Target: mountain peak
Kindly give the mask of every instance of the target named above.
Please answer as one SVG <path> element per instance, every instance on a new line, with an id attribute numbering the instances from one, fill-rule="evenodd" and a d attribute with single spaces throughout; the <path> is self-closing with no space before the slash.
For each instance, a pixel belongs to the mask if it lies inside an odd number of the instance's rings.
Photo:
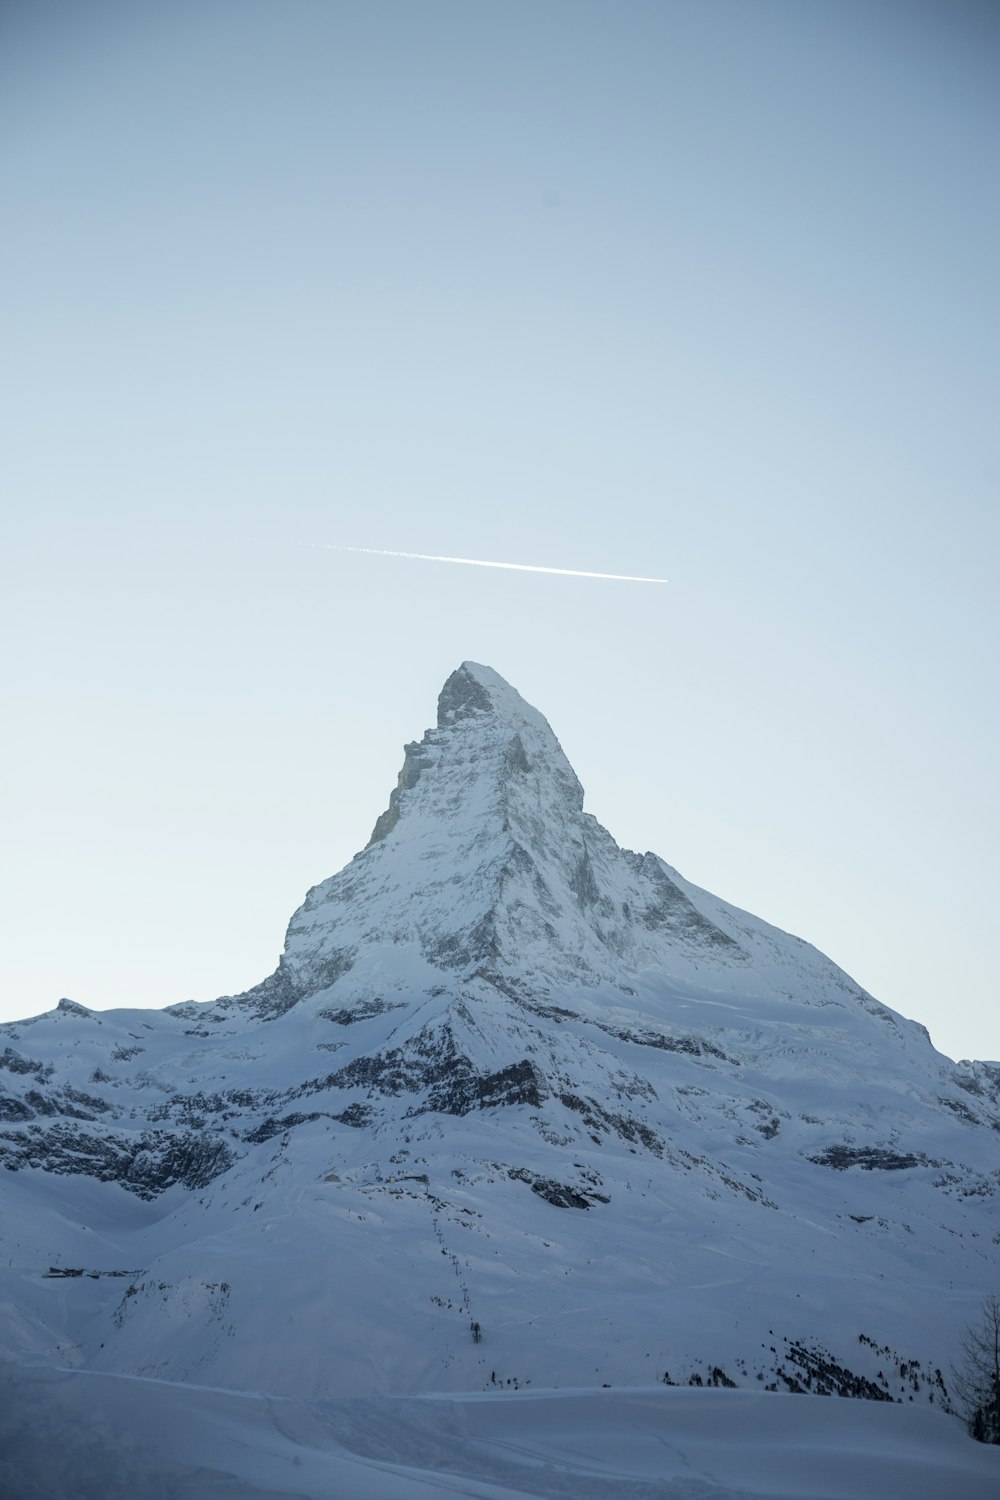
<path id="1" fill-rule="evenodd" d="M 584 791 L 547 720 L 491 667 L 465 660 L 447 679 L 439 696 L 437 725 L 406 746 L 399 778 L 364 850 L 342 871 L 313 889 L 292 918 L 278 972 L 251 994 L 251 1004 L 282 1009 L 329 987 L 369 962 L 394 965 L 402 948 L 412 948 L 435 970 L 539 990 L 571 983 L 630 991 L 635 968 L 663 964 L 686 971 L 706 947 L 727 971 L 746 960 L 739 938 L 699 911 L 662 861 L 621 850 L 612 836 L 583 809 Z"/>
<path id="2" fill-rule="evenodd" d="M 326 1005 L 329 993 L 412 993 L 418 970 L 431 988 L 449 980 L 465 994 L 528 993 L 537 1000 L 580 987 L 613 1007 L 641 990 L 654 974 L 656 988 L 681 986 L 688 997 L 696 989 L 784 1005 L 802 989 L 811 1004 L 858 1007 L 863 1017 L 890 1015 L 815 950 L 692 886 L 654 854 L 638 855 L 621 847 L 583 806 L 584 791 L 547 720 L 492 668 L 466 660 L 447 678 L 439 698 L 437 724 L 405 747 L 402 770 L 367 845 L 344 869 L 312 889 L 291 920 L 278 970 L 241 999 L 254 1013 L 271 1016 L 312 997 Z"/>
<path id="3" fill-rule="evenodd" d="M 438 698 L 437 727 L 427 730 L 422 739 L 404 746 L 404 762 L 385 811 L 379 816 L 364 854 L 387 839 L 408 812 L 411 824 L 431 818 L 444 832 L 459 804 L 465 805 L 466 819 L 481 825 L 491 811 L 506 810 L 517 774 L 532 783 L 534 800 L 565 803 L 577 813 L 582 807 L 584 793 L 547 720 L 492 668 L 466 661 L 449 676 Z"/>
<path id="4" fill-rule="evenodd" d="M 514 725 L 527 723 L 552 733 L 548 725 L 540 713 L 529 705 L 509 683 L 490 667 L 466 660 L 448 677 L 439 695 L 437 723 L 439 729 L 450 728 L 466 719 L 487 715 Z"/>

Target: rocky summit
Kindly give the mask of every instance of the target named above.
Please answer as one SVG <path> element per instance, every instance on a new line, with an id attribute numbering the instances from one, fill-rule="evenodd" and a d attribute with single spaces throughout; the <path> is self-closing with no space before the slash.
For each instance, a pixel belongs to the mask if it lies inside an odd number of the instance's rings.
<path id="1" fill-rule="evenodd" d="M 96 1011 L 65 999 L 50 1013 L 0 1028 L 1 1346 L 8 1359 L 304 1397 L 672 1383 L 815 1391 L 949 1406 L 948 1361 L 983 1294 L 1000 1286 L 1000 1064 L 953 1063 L 936 1052 L 924 1028 L 893 1013 L 811 946 L 691 885 L 656 854 L 625 851 L 583 808 L 583 790 L 545 719 L 493 670 L 466 661 L 443 685 L 435 727 L 406 747 L 403 767 L 365 850 L 309 894 L 291 920 L 277 970 L 247 993 L 157 1010 Z"/>

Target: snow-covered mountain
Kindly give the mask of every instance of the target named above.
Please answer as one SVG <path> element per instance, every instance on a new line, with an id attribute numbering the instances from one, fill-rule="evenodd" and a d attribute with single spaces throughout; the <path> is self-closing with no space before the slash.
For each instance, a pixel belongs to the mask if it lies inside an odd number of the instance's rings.
<path id="1" fill-rule="evenodd" d="M 209 1003 L 99 1013 L 64 999 L 52 1013 L 0 1028 L 0 1347 L 7 1358 L 297 1396 L 701 1382 L 816 1390 L 946 1404 L 947 1362 L 980 1297 L 1000 1284 L 1000 1063 L 952 1063 L 935 1051 L 924 1029 L 884 1007 L 813 947 L 691 885 L 655 854 L 624 851 L 583 807 L 583 790 L 546 721 L 491 669 L 466 662 L 444 683 L 435 727 L 407 748 L 399 780 L 365 850 L 309 894 L 291 920 L 278 969 L 253 990 Z"/>

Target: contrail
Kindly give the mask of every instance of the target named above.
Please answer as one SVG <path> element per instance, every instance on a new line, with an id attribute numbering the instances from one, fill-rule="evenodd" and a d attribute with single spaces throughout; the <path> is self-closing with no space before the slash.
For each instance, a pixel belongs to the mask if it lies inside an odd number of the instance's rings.
<path id="1" fill-rule="evenodd" d="M 324 544 L 327 550 L 336 550 L 378 556 L 402 558 L 460 565 L 595 579 L 653 584 L 664 584 L 669 581 L 661 578 L 641 577 L 508 562 L 411 553 L 407 552 L 332 544 Z"/>

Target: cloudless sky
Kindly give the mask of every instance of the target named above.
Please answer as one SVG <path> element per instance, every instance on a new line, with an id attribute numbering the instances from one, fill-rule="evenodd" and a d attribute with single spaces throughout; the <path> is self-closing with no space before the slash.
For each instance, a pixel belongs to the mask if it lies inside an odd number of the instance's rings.
<path id="1" fill-rule="evenodd" d="M 432 722 L 440 683 L 466 657 L 493 665 L 548 717 L 587 790 L 587 805 L 626 846 L 654 850 L 694 881 L 817 944 L 884 1002 L 924 1023 L 949 1055 L 999 1058 L 997 772 L 1000 8 L 986 0 L 494 0 L 176 0 L 169 4 L 9 0 L 0 12 L 0 453 L 4 710 L 0 1002 L 5 1018 L 40 1012 L 64 994 L 98 1008 L 203 999 L 244 988 L 273 969 L 292 908 L 365 843 L 411 740 Z M 668 577 L 665 588 L 491 571 L 329 551 L 329 543 Z"/>

